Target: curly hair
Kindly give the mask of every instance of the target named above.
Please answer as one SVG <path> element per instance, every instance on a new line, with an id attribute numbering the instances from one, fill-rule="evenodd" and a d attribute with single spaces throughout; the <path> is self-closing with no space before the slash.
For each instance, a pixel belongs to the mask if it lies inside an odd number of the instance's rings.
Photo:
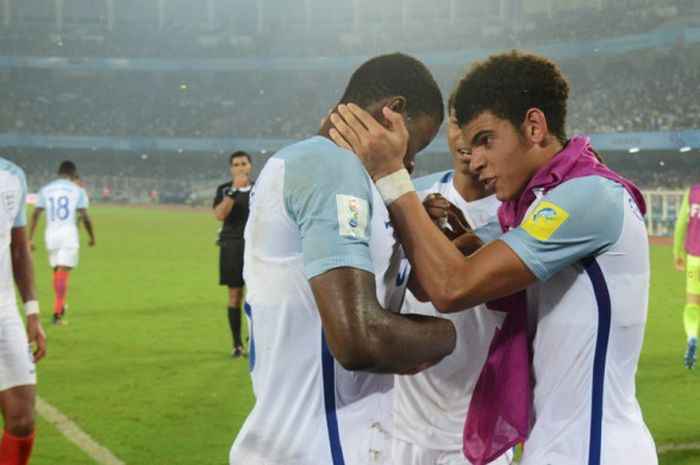
<path id="1" fill-rule="evenodd" d="M 345 103 L 352 102 L 364 107 L 388 97 L 403 96 L 406 100 L 406 111 L 409 116 L 416 117 L 423 115 L 430 115 L 440 122 L 444 117 L 442 95 L 440 89 L 431 73 L 423 63 L 408 55 L 401 53 L 393 53 L 375 57 L 362 64 L 353 74 L 339 103 Z"/>
<path id="2" fill-rule="evenodd" d="M 528 110 L 532 108 L 539 108 L 545 115 L 549 130 L 562 144 L 566 143 L 565 123 L 569 90 L 569 84 L 557 66 L 551 61 L 541 56 L 514 51 L 493 55 L 483 61 L 473 64 L 459 83 L 453 95 L 454 104 L 458 125 L 463 126 L 486 111 L 498 117 L 509 121 L 517 129 L 521 128 Z"/>

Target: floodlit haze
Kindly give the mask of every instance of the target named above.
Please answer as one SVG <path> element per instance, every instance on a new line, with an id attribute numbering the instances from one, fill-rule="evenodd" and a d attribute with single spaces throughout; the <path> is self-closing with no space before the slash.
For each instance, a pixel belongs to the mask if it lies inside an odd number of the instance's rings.
<path id="1" fill-rule="evenodd" d="M 337 102 L 353 69 L 371 55 L 396 51 L 411 53 L 425 62 L 434 73 L 446 97 L 469 64 L 491 53 L 515 48 L 542 53 L 558 62 L 573 86 L 568 118 L 570 134 L 640 134 L 687 131 L 700 129 L 700 99 L 697 89 L 700 54 L 700 6 L 694 1 L 590 0 L 382 0 L 1 0 L 0 5 L 0 84 L 4 92 L 0 107 L 0 143 L 6 156 L 21 163 L 28 172 L 31 189 L 52 176 L 60 159 L 75 158 L 93 192 L 118 179 L 148 180 L 149 185 L 170 186 L 180 192 L 205 191 L 226 177 L 226 155 L 237 148 L 251 152 L 257 173 L 268 156 L 285 144 L 314 134 L 322 117 Z M 449 167 L 443 131 L 428 151 L 436 156 L 419 158 L 418 173 Z M 635 142 L 611 145 L 607 152 L 626 152 Z M 123 195 L 134 199 L 150 188 L 127 188 Z M 692 140 L 681 145 L 697 148 L 700 143 Z M 655 183 L 653 176 L 642 174 L 644 182 Z M 664 170 L 676 165 L 666 162 Z"/>

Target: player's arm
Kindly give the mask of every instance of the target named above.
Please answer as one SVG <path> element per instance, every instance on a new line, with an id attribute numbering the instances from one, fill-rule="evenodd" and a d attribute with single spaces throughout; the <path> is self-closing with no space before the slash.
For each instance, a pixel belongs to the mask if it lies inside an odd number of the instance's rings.
<path id="1" fill-rule="evenodd" d="M 214 214 L 218 221 L 222 221 L 229 215 L 235 203 L 234 197 L 235 195 L 235 190 L 231 187 L 227 187 L 218 190 L 217 195 L 214 202 Z"/>
<path id="2" fill-rule="evenodd" d="M 453 324 L 449 320 L 419 315 L 405 315 L 395 314 L 381 307 L 377 301 L 374 275 L 366 271 L 350 267 L 333 269 L 311 279 L 310 283 L 321 317 L 324 332 L 330 351 L 345 369 L 389 373 L 406 373 L 419 371 L 438 362 L 454 350 L 456 334 Z"/>
<path id="3" fill-rule="evenodd" d="M 689 218 L 689 190 L 685 192 L 675 224 L 673 245 L 674 261 L 675 267 L 680 270 L 685 270 L 685 262 L 684 245 L 686 237 Z"/>
<path id="4" fill-rule="evenodd" d="M 81 208 L 76 211 L 78 211 L 79 217 L 82 221 L 87 232 L 89 237 L 88 244 L 90 247 L 95 245 L 95 238 L 93 225 L 90 217 L 87 212 L 87 209 Z"/>
<path id="5" fill-rule="evenodd" d="M 29 244 L 24 227 L 16 227 L 11 230 L 11 242 L 10 246 L 12 261 L 13 276 L 23 302 L 35 302 L 36 306 L 37 295 L 32 262 Z M 36 345 L 34 356 L 35 362 L 44 357 L 46 350 L 46 337 L 41 324 L 38 312 L 27 316 L 27 330 L 29 342 Z"/>
<path id="6" fill-rule="evenodd" d="M 33 241 L 34 234 L 36 229 L 38 225 L 39 219 L 44 209 L 43 207 L 36 206 L 33 212 L 31 219 L 29 231 L 29 239 L 28 243 L 31 250 L 35 250 L 36 247 Z"/>

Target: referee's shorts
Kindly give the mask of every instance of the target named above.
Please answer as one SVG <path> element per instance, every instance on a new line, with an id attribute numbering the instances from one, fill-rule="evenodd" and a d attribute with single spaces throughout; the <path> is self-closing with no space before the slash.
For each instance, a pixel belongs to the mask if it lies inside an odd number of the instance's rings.
<path id="1" fill-rule="evenodd" d="M 244 240 L 240 240 L 232 240 L 222 241 L 220 247 L 219 263 L 220 279 L 219 281 L 220 285 L 225 285 L 229 287 L 244 287 L 243 272 L 244 244 Z"/>

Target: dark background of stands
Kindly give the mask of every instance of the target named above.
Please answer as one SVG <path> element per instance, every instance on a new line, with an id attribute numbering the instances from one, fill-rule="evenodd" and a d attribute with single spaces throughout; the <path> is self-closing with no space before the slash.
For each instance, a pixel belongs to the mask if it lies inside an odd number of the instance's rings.
<path id="1" fill-rule="evenodd" d="M 151 59 L 155 67 L 136 71 L 93 68 L 55 68 L 13 64 L 0 66 L 0 134 L 27 136 L 59 136 L 127 138 L 246 138 L 264 142 L 273 139 L 301 139 L 313 134 L 325 113 L 339 99 L 353 66 L 256 68 L 255 64 L 234 70 L 210 71 L 192 66 L 166 70 L 157 65 L 166 60 L 202 60 L 207 63 L 233 59 L 268 59 L 267 63 L 307 57 L 344 57 L 355 65 L 372 55 L 400 50 L 420 56 L 462 50 L 494 51 L 557 44 L 573 44 L 595 38 L 621 37 L 700 27 L 700 3 L 689 0 L 648 1 L 640 0 L 557 1 L 541 0 L 387 0 L 382 2 L 326 0 L 34 0 L 3 0 L 0 4 L 0 58 L 59 57 L 77 64 L 93 58 Z M 636 50 L 620 54 L 586 53 L 558 61 L 573 86 L 567 128 L 573 134 L 700 130 L 700 45 L 684 43 L 681 36 L 672 46 Z M 208 152 L 141 150 L 67 149 L 62 148 L 2 146 L 3 156 L 18 162 L 26 171 L 33 191 L 52 178 L 60 160 L 74 158 L 94 199 L 107 187 L 113 201 L 142 201 L 158 189 L 160 201 L 206 203 L 214 186 L 227 178 L 227 156 L 235 145 Z M 607 162 L 646 189 L 678 189 L 700 180 L 700 147 L 686 151 L 603 152 Z M 468 66 L 468 61 L 430 66 L 446 96 Z M 420 155 L 418 174 L 450 167 L 449 157 L 444 152 Z M 257 150 L 253 154 L 257 172 L 273 150 Z"/>

